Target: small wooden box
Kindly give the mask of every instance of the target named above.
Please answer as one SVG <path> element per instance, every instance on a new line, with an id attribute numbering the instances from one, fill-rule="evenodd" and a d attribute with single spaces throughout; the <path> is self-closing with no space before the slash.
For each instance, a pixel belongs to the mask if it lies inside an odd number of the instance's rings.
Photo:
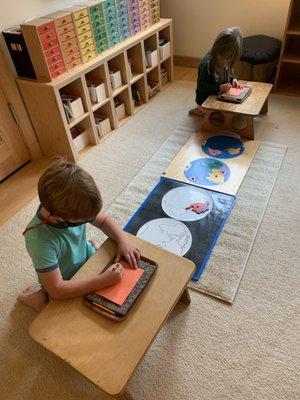
<path id="1" fill-rule="evenodd" d="M 103 138 L 105 136 L 110 132 L 111 132 L 111 126 L 109 117 L 102 120 L 103 121 L 96 122 L 97 131 L 99 136 L 99 138 Z"/>
<path id="2" fill-rule="evenodd" d="M 73 138 L 73 142 L 75 146 L 75 147 L 78 152 L 84 148 L 89 144 L 89 140 L 88 133 L 89 132 L 85 131 L 82 133 L 74 139 Z"/>
<path id="3" fill-rule="evenodd" d="M 82 100 L 80 97 L 77 97 L 66 94 L 62 94 L 61 96 L 63 105 L 66 115 L 68 123 L 72 122 L 84 114 L 84 110 Z"/>
<path id="4" fill-rule="evenodd" d="M 160 54 L 160 59 L 161 61 L 165 60 L 170 57 L 171 53 L 171 51 L 170 42 L 168 42 L 161 46 L 159 46 Z"/>
<path id="5" fill-rule="evenodd" d="M 147 88 L 148 86 L 148 92 L 149 98 L 153 97 L 159 90 L 159 83 L 155 82 L 148 82 Z"/>
<path id="6" fill-rule="evenodd" d="M 75 100 L 74 100 L 70 103 L 70 107 L 73 115 L 74 120 L 81 116 L 84 112 L 82 101 L 80 97 Z"/>
<path id="7" fill-rule="evenodd" d="M 117 118 L 119 121 L 125 118 L 126 116 L 126 112 L 124 103 L 123 103 L 119 104 L 119 105 L 115 107 L 116 113 Z"/>
<path id="8" fill-rule="evenodd" d="M 122 86 L 122 81 L 121 72 L 117 70 L 116 71 L 112 71 L 111 69 L 110 74 L 110 78 L 112 89 L 114 90 Z"/>
<path id="9" fill-rule="evenodd" d="M 95 84 L 91 83 L 88 82 L 88 87 L 90 95 L 91 101 L 94 103 L 100 103 L 106 99 L 107 97 L 106 91 L 104 83 Z"/>
<path id="10" fill-rule="evenodd" d="M 153 67 L 157 65 L 158 63 L 158 55 L 157 50 L 146 50 L 146 54 L 147 68 Z"/>

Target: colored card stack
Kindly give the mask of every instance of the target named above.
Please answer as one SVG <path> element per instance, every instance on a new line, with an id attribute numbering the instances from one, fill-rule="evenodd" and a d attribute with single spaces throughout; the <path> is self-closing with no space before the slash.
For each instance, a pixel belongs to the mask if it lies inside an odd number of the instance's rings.
<path id="1" fill-rule="evenodd" d="M 150 16 L 149 1 L 147 0 L 139 0 L 140 12 L 140 16 L 141 30 L 144 30 L 150 27 L 151 26 L 150 21 Z"/>
<path id="2" fill-rule="evenodd" d="M 88 8 L 91 22 L 92 26 L 92 31 L 95 43 L 96 53 L 100 53 L 104 51 L 109 47 L 106 27 L 104 15 L 103 1 L 90 1 L 88 4 Z"/>
<path id="3" fill-rule="evenodd" d="M 56 31 L 61 50 L 62 56 L 64 60 L 67 71 L 82 63 L 79 51 L 78 43 L 74 26 L 71 13 L 68 11 L 58 11 L 47 15 L 46 18 L 53 19 L 54 24 Z M 53 57 L 59 58 L 60 53 Z"/>
<path id="4" fill-rule="evenodd" d="M 94 40 L 92 36 L 91 25 L 90 19 L 87 6 L 74 6 L 67 9 L 71 11 L 79 44 L 80 53 L 83 63 L 87 62 L 94 58 L 96 55 Z"/>
<path id="5" fill-rule="evenodd" d="M 119 25 L 120 39 L 121 41 L 125 40 L 131 36 L 130 24 L 129 19 L 128 11 L 127 2 L 126 0 L 116 0 L 116 7 Z"/>
<path id="6" fill-rule="evenodd" d="M 155 23 L 159 22 L 160 18 L 160 13 L 159 0 L 149 0 L 150 16 L 150 21 L 151 25 L 155 24 Z"/>
<path id="7" fill-rule="evenodd" d="M 80 5 L 71 6 L 63 10 L 54 12 L 43 17 L 32 20 L 21 25 L 21 29 L 33 66 L 37 80 L 44 81 L 50 81 L 77 66 L 93 59 L 98 54 L 148 28 L 160 20 L 159 0 L 86 0 Z"/>
<path id="8" fill-rule="evenodd" d="M 120 42 L 120 38 L 118 20 L 117 15 L 116 4 L 115 0 L 105 0 L 103 3 L 104 10 L 104 14 L 106 25 L 107 30 L 109 47 L 113 47 L 115 45 Z"/>
<path id="9" fill-rule="evenodd" d="M 130 27 L 132 35 L 134 35 L 141 31 L 140 19 L 139 2 L 138 0 L 128 0 L 128 8 Z"/>
<path id="10" fill-rule="evenodd" d="M 38 79 L 44 81 L 48 81 L 57 77 L 66 71 L 65 64 L 61 51 L 53 19 L 47 18 L 37 18 L 21 25 L 21 29 L 26 43 L 37 78 Z"/>

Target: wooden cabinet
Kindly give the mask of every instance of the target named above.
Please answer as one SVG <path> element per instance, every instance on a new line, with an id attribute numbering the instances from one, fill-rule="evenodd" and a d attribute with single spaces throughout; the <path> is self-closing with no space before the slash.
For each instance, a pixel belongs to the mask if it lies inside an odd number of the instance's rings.
<path id="1" fill-rule="evenodd" d="M 300 0 L 291 0 L 283 41 L 275 83 L 275 91 L 283 94 L 300 95 Z"/>
<path id="2" fill-rule="evenodd" d="M 90 149 L 101 141 L 124 123 L 147 103 L 152 95 L 166 87 L 173 79 L 173 48 L 172 21 L 168 19 L 161 19 L 158 23 L 132 37 L 110 49 L 83 65 L 78 66 L 52 82 L 38 82 L 19 78 L 17 82 L 44 155 L 62 155 L 75 162 Z M 76 99 L 81 99 L 81 114 L 73 120 L 67 118 L 61 96 L 68 95 Z M 90 95 L 91 87 L 97 87 L 102 84 L 105 88 L 106 98 L 102 97 L 100 102 L 95 102 L 95 96 Z M 161 38 L 167 39 L 170 44 L 170 51 L 165 58 L 160 59 L 159 42 Z M 150 66 L 146 66 L 146 50 L 152 51 L 156 55 L 155 62 Z M 106 136 L 103 132 L 101 121 L 105 121 L 105 127 Z M 86 17 L 78 15 L 76 21 Z"/>

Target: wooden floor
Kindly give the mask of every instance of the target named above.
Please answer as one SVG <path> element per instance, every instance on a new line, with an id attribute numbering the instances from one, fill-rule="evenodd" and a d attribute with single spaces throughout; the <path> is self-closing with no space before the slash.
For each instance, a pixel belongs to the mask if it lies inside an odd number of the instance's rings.
<path id="1" fill-rule="evenodd" d="M 28 164 L 0 184 L 0 226 L 4 223 L 21 209 L 37 195 L 37 183 L 40 176 L 43 172 L 54 160 L 50 158 L 42 158 L 42 159 L 28 163 Z M 197 75 L 197 69 L 185 67 L 175 66 L 174 70 L 175 74 L 175 80 L 181 80 L 196 81 Z"/>
<path id="2" fill-rule="evenodd" d="M 50 158 L 42 158 L 42 159 L 28 163 L 28 164 L 0 184 L 0 226 L 21 209 L 37 195 L 37 183 L 40 176 L 43 172 L 54 160 Z"/>

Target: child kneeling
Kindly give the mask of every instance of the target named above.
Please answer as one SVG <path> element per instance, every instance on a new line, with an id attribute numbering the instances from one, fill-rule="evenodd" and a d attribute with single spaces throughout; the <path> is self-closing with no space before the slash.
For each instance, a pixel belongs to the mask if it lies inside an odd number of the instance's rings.
<path id="1" fill-rule="evenodd" d="M 117 242 L 118 249 L 116 262 L 123 256 L 132 267 L 136 267 L 140 256 L 139 251 L 131 244 L 126 235 L 116 223 L 108 216 L 101 212 L 102 206 L 102 201 L 100 193 L 92 177 L 84 170 L 75 164 L 59 160 L 47 169 L 40 178 L 38 184 L 38 190 L 40 205 L 34 217 L 24 231 L 26 247 L 31 258 L 39 280 L 42 286 L 41 290 L 35 291 L 31 288 L 27 288 L 18 298 L 22 302 L 38 311 L 42 310 L 48 302 L 49 297 L 56 299 L 66 299 L 87 294 L 115 284 L 121 280 L 124 271 L 120 264 L 115 264 L 95 278 L 83 280 L 70 280 L 74 275 L 95 252 L 97 248 L 97 243 L 87 241 L 86 234 L 86 224 L 90 223 L 101 230 L 109 237 Z"/>
<path id="2" fill-rule="evenodd" d="M 195 115 L 200 117 L 204 116 L 205 110 L 202 106 L 203 102 L 211 95 L 217 95 L 221 93 L 227 93 L 231 87 L 242 88 L 241 86 L 233 74 L 233 67 L 240 57 L 242 52 L 242 39 L 241 32 L 239 27 L 232 27 L 221 32 L 217 37 L 210 51 L 202 59 L 198 68 L 198 73 L 196 93 L 196 99 L 197 107 L 189 111 L 189 115 Z"/>

